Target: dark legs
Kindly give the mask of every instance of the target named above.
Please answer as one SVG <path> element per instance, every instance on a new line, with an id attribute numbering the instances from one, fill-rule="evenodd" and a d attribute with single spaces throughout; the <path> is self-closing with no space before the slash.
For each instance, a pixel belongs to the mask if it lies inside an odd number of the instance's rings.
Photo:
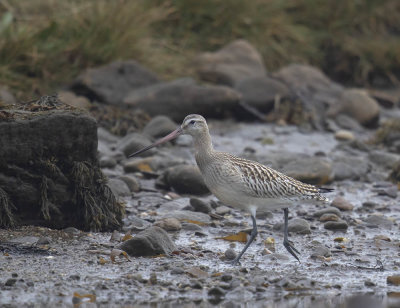
<path id="1" fill-rule="evenodd" d="M 252 214 L 251 216 L 253 224 L 253 228 L 249 239 L 242 251 L 240 253 L 232 262 L 233 265 L 237 265 L 238 264 L 241 257 L 245 252 L 253 241 L 258 233 L 257 229 L 256 220 L 254 216 Z"/>
<path id="2" fill-rule="evenodd" d="M 297 255 L 295 253 L 300 254 L 298 250 L 288 241 L 288 208 L 285 208 L 284 211 L 284 239 L 283 244 L 290 254 L 294 257 L 300 262 L 300 261 Z"/>

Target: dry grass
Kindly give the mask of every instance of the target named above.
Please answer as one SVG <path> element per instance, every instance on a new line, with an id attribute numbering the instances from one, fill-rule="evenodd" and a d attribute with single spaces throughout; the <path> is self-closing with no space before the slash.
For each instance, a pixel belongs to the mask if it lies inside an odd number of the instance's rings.
<path id="1" fill-rule="evenodd" d="M 190 62 L 197 53 L 206 50 L 214 50 L 236 38 L 246 38 L 259 49 L 270 71 L 292 62 L 310 63 L 323 68 L 328 74 L 342 82 L 366 86 L 377 76 L 395 83 L 400 75 L 400 0 L 333 1 L 319 0 L 248 0 L 118 0 L 114 1 L 100 0 L 1 0 L 0 5 L 0 83 L 8 85 L 23 99 L 30 99 L 32 95 L 50 93 L 69 81 L 85 68 L 102 64 L 118 59 L 135 58 L 165 78 L 194 75 Z"/>

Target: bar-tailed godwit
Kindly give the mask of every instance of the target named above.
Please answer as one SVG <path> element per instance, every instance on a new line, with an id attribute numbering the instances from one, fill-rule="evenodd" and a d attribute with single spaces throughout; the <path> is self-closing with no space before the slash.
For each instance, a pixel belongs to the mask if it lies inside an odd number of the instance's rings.
<path id="1" fill-rule="evenodd" d="M 288 209 L 293 207 L 300 202 L 327 203 L 328 199 L 320 194 L 332 191 L 326 188 L 319 188 L 312 185 L 303 183 L 257 162 L 237 157 L 227 153 L 214 150 L 206 120 L 201 115 L 191 114 L 186 117 L 181 126 L 168 135 L 149 146 L 129 156 L 132 157 L 158 145 L 171 140 L 183 134 L 187 134 L 193 137 L 195 152 L 195 159 L 207 186 L 216 197 L 225 204 L 236 208 L 248 211 L 252 219 L 253 228 L 247 243 L 238 256 L 233 260 L 233 264 L 237 264 L 244 253 L 253 241 L 257 234 L 256 213 L 258 208 L 271 210 L 276 209 L 284 209 L 284 239 L 283 244 L 290 254 L 299 261 L 297 254 L 301 254 L 288 240 Z"/>

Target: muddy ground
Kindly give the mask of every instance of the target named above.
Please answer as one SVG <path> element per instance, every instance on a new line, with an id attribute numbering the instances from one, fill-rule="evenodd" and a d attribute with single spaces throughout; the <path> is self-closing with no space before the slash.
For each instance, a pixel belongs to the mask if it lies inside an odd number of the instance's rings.
<path id="1" fill-rule="evenodd" d="M 283 222 L 283 213 L 279 211 L 262 215 L 257 219 L 259 235 L 242 259 L 240 266 L 232 266 L 226 258 L 226 252 L 230 247 L 237 253 L 243 247 L 242 243 L 231 242 L 216 238 L 250 228 L 251 224 L 248 214 L 232 209 L 213 217 L 210 224 L 200 225 L 186 222 L 181 230 L 168 233 L 179 249 L 170 256 L 116 258 L 113 263 L 109 253 L 119 242 L 119 237 L 126 232 L 108 233 L 87 233 L 71 228 L 64 230 L 52 230 L 41 227 L 22 227 L 15 230 L 0 230 L 0 302 L 2 307 L 71 307 L 110 307 L 115 306 L 138 307 L 203 307 L 215 305 L 226 307 L 353 307 L 360 302 L 362 307 L 400 307 L 400 286 L 387 282 L 388 276 L 400 275 L 399 246 L 400 197 L 395 193 L 382 193 L 388 184 L 380 179 L 335 181 L 328 186 L 336 190 L 328 196 L 332 199 L 340 195 L 352 204 L 355 208 L 339 212 L 348 230 L 328 230 L 314 213 L 325 207 L 300 204 L 290 210 L 290 218 L 303 218 L 310 224 L 310 234 L 290 233 L 290 239 L 301 253 L 299 262 L 289 255 L 283 246 L 283 233 L 273 228 L 274 224 Z M 269 153 L 302 153 L 313 155 L 319 152 L 332 159 L 332 153 L 345 153 L 368 160 L 368 152 L 344 152 L 343 146 L 331 133 L 305 132 L 290 126 L 278 127 L 262 124 L 239 124 L 232 122 L 212 122 L 210 126 L 216 148 L 240 155 L 251 152 L 266 158 Z M 123 198 L 127 206 L 126 230 L 139 221 L 154 222 L 164 215 L 166 203 L 178 209 L 189 204 L 189 196 L 180 196 L 171 204 L 171 195 L 155 186 L 156 178 L 141 178 L 142 191 Z M 165 147 L 161 151 L 193 160 L 187 138 L 183 138 L 173 147 Z M 120 165 L 105 171 L 110 176 L 124 173 Z M 368 139 L 372 133 L 365 131 L 355 137 L 360 140 Z M 202 200 L 217 200 L 212 196 L 203 196 Z M 384 175 L 387 171 L 368 170 L 372 175 L 374 171 Z M 140 231 L 141 226 L 137 226 L 132 235 Z"/>

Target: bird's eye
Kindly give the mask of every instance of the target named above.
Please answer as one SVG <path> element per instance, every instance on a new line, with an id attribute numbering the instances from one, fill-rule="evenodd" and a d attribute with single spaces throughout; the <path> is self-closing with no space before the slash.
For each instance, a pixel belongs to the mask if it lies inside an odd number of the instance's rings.
<path id="1" fill-rule="evenodd" d="M 192 120 L 188 123 L 192 125 L 195 124 L 195 120 Z"/>

